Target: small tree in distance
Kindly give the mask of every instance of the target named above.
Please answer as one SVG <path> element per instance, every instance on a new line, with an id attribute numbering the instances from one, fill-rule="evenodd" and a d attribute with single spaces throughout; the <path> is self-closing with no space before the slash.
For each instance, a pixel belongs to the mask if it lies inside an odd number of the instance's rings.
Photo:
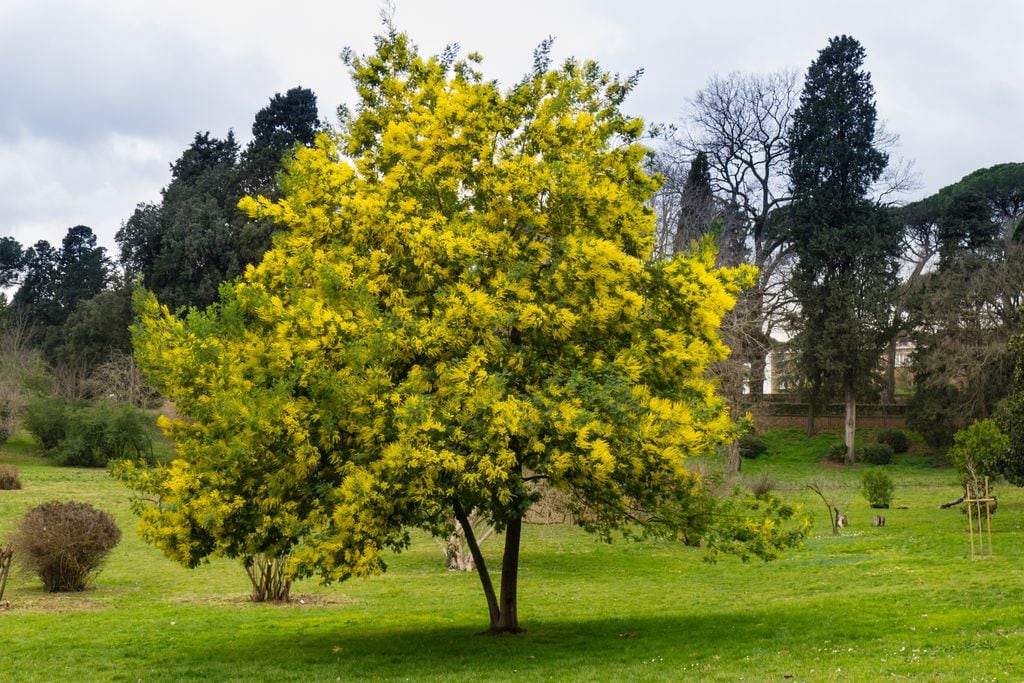
<path id="1" fill-rule="evenodd" d="M 523 515 L 547 491 L 563 496 L 581 526 L 609 540 L 616 533 L 706 538 L 713 547 L 767 559 L 802 539 L 806 525 L 786 523 L 794 508 L 762 500 L 747 509 L 730 502 L 721 527 L 714 526 L 718 503 L 685 464 L 733 436 L 734 427 L 704 370 L 727 353 L 715 330 L 751 273 L 747 268 L 716 269 L 710 241 L 671 260 L 651 260 L 654 220 L 644 203 L 658 185 L 644 170 L 643 124 L 618 109 L 636 79 L 619 79 L 584 61 L 551 68 L 548 42 L 536 52 L 534 70 L 505 93 L 477 70 L 478 55 L 422 58 L 406 36 L 391 28 L 368 57 L 346 56 L 361 102 L 336 135 L 321 135 L 314 149 L 298 149 L 282 180 L 281 200 L 245 199 L 242 206 L 254 217 L 286 225 L 271 251 L 238 282 L 221 287 L 219 305 L 181 319 L 141 292 L 135 342 L 140 365 L 188 419 L 164 423 L 178 447 L 178 459 L 162 470 L 126 470 L 126 477 L 162 503 L 137 505 L 147 539 L 184 564 L 194 566 L 209 555 L 286 557 L 289 575 L 339 580 L 383 571 L 386 551 L 406 547 L 410 527 L 444 535 L 453 514 L 464 532 L 484 589 L 492 633 L 519 631 L 517 584 Z M 505 534 L 498 591 L 469 521 L 475 512 Z"/>

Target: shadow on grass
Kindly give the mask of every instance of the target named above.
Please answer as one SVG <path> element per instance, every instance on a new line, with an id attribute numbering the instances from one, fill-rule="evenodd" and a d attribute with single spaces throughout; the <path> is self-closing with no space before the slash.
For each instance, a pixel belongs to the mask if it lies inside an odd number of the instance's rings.
<path id="1" fill-rule="evenodd" d="M 870 617 L 778 608 L 704 615 L 606 619 L 572 621 L 555 619 L 529 620 L 524 634 L 498 637 L 480 635 L 463 625 L 380 628 L 350 626 L 326 620 L 263 631 L 249 629 L 243 638 L 226 632 L 209 633 L 200 641 L 176 650 L 174 658 L 165 662 L 161 672 L 171 678 L 206 676 L 216 678 L 231 676 L 282 679 L 335 676 L 345 680 L 357 678 L 466 679 L 478 680 L 507 679 L 509 675 L 582 679 L 630 677 L 630 671 L 665 672 L 726 656 L 733 661 L 804 644 L 809 634 L 838 631 L 870 638 L 874 632 Z"/>

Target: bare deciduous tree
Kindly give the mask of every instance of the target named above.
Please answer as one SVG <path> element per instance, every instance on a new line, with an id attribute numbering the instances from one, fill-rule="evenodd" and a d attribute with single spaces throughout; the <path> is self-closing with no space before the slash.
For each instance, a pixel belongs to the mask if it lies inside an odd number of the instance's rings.
<path id="1" fill-rule="evenodd" d="M 724 77 L 714 75 L 692 100 L 687 125 L 687 136 L 678 142 L 682 149 L 692 155 L 702 152 L 707 155 L 713 194 L 731 208 L 743 230 L 743 243 L 747 250 L 746 261 L 758 268 L 757 283 L 743 295 L 745 299 L 737 308 L 740 347 L 733 350 L 750 367 L 746 389 L 754 400 L 760 397 L 772 332 L 781 319 L 778 314 L 786 307 L 787 291 L 781 283 L 790 254 L 778 232 L 772 229 L 771 215 L 788 201 L 789 173 L 786 135 L 799 93 L 797 71 L 786 70 L 766 75 L 734 73 Z"/>

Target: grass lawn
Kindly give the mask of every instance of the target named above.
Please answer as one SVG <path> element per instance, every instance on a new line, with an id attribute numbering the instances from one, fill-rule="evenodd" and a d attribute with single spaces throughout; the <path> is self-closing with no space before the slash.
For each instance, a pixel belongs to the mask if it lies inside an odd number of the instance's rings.
<path id="1" fill-rule="evenodd" d="M 0 613 L 0 680 L 236 681 L 433 680 L 717 680 L 734 681 L 931 679 L 954 680 L 1024 680 L 1024 490 L 999 486 L 999 509 L 993 520 L 993 559 L 971 560 L 965 516 L 936 506 L 959 495 L 950 470 L 933 468 L 913 454 L 885 467 L 897 484 L 886 527 L 871 527 L 872 511 L 857 490 L 862 469 L 821 466 L 817 461 L 835 435 L 808 440 L 794 430 L 766 434 L 770 452 L 745 464 L 744 477 L 770 476 L 815 518 L 813 534 L 803 548 L 774 563 L 704 562 L 702 551 L 664 542 L 602 544 L 574 527 L 530 524 L 524 532 L 520 585 L 520 618 L 528 632 L 517 636 L 478 636 L 487 625 L 486 607 L 476 575 L 445 572 L 439 547 L 431 539 L 417 536 L 410 551 L 394 557 L 387 575 L 328 587 L 300 581 L 288 607 L 247 603 L 248 582 L 239 564 L 219 559 L 194 571 L 182 569 L 139 540 L 128 504 L 129 492 L 103 471 L 55 467 L 37 456 L 30 442 L 19 435 L 0 450 L 0 462 L 18 466 L 24 489 L 0 492 L 0 542 L 28 507 L 49 500 L 85 500 L 113 513 L 125 533 L 92 590 L 75 594 L 46 594 L 36 578 L 13 571 L 5 595 L 12 608 Z M 829 482 L 852 526 L 833 537 L 822 502 L 802 485 L 813 477 Z M 502 543 L 492 537 L 483 548 L 493 563 Z"/>

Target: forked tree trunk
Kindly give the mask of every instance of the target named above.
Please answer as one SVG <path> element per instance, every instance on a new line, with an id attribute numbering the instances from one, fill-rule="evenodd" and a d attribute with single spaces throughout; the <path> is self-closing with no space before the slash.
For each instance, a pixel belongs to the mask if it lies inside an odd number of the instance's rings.
<path id="1" fill-rule="evenodd" d="M 847 464 L 851 464 L 855 462 L 855 440 L 856 418 L 856 396 L 852 386 L 847 386 L 845 390 L 845 442 L 847 450 L 846 457 Z"/>
<path id="2" fill-rule="evenodd" d="M 489 634 L 517 633 L 522 631 L 518 621 L 517 606 L 517 588 L 519 549 L 521 539 L 522 519 L 516 518 L 508 523 L 505 533 L 505 543 L 502 564 L 500 602 L 496 594 L 483 556 L 467 515 L 459 503 L 455 502 L 453 506 L 456 517 L 466 532 L 466 541 L 474 560 L 488 606 L 490 621 Z"/>

